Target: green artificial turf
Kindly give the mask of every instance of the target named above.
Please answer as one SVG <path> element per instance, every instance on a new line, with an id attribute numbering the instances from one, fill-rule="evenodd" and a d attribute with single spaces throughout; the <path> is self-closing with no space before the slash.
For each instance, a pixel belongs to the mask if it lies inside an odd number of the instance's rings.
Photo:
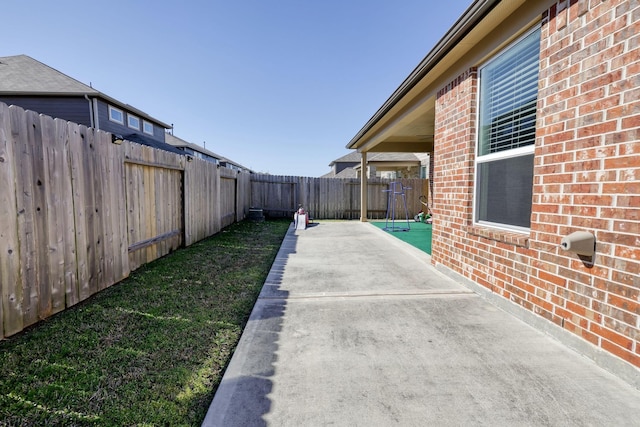
<path id="1" fill-rule="evenodd" d="M 411 220 L 407 224 L 407 220 L 396 220 L 395 222 L 389 221 L 375 221 L 370 223 L 383 230 L 387 228 L 386 232 L 403 241 L 431 255 L 432 241 L 432 224 L 428 224 Z"/>

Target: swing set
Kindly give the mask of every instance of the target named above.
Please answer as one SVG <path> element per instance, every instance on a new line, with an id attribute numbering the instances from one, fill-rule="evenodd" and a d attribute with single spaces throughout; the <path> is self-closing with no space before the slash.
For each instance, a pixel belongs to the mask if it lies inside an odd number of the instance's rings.
<path id="1" fill-rule="evenodd" d="M 406 201 L 406 195 L 405 190 L 411 189 L 411 187 L 406 187 L 400 182 L 391 182 L 389 185 L 389 189 L 382 191 L 388 193 L 387 204 L 387 209 L 386 220 L 384 230 L 387 231 L 408 231 L 411 229 Z M 421 195 L 419 198 L 420 203 L 425 206 L 414 217 L 414 222 L 421 222 L 431 224 L 433 219 L 431 210 L 430 210 L 427 196 Z M 405 212 L 406 227 L 403 225 L 396 225 L 396 200 L 399 196 L 402 200 L 402 202 Z M 392 225 L 388 225 L 390 221 Z"/>

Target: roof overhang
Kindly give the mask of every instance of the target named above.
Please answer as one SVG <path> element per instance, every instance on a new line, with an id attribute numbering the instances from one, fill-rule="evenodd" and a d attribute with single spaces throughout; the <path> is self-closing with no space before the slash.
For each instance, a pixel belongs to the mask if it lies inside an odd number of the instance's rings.
<path id="1" fill-rule="evenodd" d="M 541 12 L 553 1 L 499 0 L 475 0 L 452 27 L 402 83 L 347 145 L 347 149 L 355 149 L 359 152 L 432 152 L 434 147 L 435 121 L 435 102 L 438 91 L 463 72 L 485 60 L 489 54 L 507 43 L 533 23 L 540 20 Z"/>
<path id="2" fill-rule="evenodd" d="M 421 164 L 420 160 L 410 161 L 377 161 L 368 161 L 367 164 L 375 167 L 379 169 L 383 169 L 387 168 L 392 169 L 412 167 L 420 166 Z M 356 165 L 352 168 L 356 170 L 361 170 L 361 164 Z"/>
<path id="3" fill-rule="evenodd" d="M 133 113 L 143 118 L 154 122 L 158 124 L 166 129 L 172 129 L 172 125 L 163 122 L 136 108 L 128 104 L 123 103 L 101 92 L 97 91 L 97 94 L 93 93 L 86 94 L 90 97 L 96 97 L 101 98 L 106 101 L 120 108 L 124 109 Z"/>

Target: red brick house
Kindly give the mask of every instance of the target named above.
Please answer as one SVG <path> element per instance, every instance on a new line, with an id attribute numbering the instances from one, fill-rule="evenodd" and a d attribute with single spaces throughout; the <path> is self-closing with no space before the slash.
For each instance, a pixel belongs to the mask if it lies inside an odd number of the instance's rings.
<path id="1" fill-rule="evenodd" d="M 640 387 L 640 150 L 640 2 L 613 0 L 515 1 L 477 0 L 470 7 L 346 147 L 362 152 L 364 165 L 368 153 L 384 151 L 432 152 L 433 208 L 434 215 L 432 263 L 441 271 L 464 282 L 506 310 L 554 336 Z M 595 255 L 589 256 L 562 249 L 562 239 L 579 230 L 595 237 Z M 362 217 L 366 218 L 366 195 Z"/>

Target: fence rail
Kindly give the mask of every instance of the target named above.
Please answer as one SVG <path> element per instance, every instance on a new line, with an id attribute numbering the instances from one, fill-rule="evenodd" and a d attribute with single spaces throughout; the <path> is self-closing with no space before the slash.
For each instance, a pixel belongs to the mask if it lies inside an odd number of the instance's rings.
<path id="1" fill-rule="evenodd" d="M 271 216 L 290 216 L 300 203 L 317 218 L 355 219 L 360 217 L 360 180 L 329 179 L 256 175 L 218 167 L 212 163 L 125 141 L 120 145 L 112 143 L 111 134 L 0 103 L 0 339 L 14 334 L 35 323 L 67 308 L 120 281 L 141 265 L 163 256 L 181 246 L 187 246 L 218 232 L 228 225 L 247 217 L 250 207 L 261 207 Z M 387 208 L 388 180 L 369 180 L 369 210 L 372 218 L 384 218 Z M 417 198 L 427 191 L 426 180 L 401 180 L 406 187 L 408 214 L 411 218 L 421 207 Z M 396 199 L 396 210 L 404 213 L 400 200 Z"/>

